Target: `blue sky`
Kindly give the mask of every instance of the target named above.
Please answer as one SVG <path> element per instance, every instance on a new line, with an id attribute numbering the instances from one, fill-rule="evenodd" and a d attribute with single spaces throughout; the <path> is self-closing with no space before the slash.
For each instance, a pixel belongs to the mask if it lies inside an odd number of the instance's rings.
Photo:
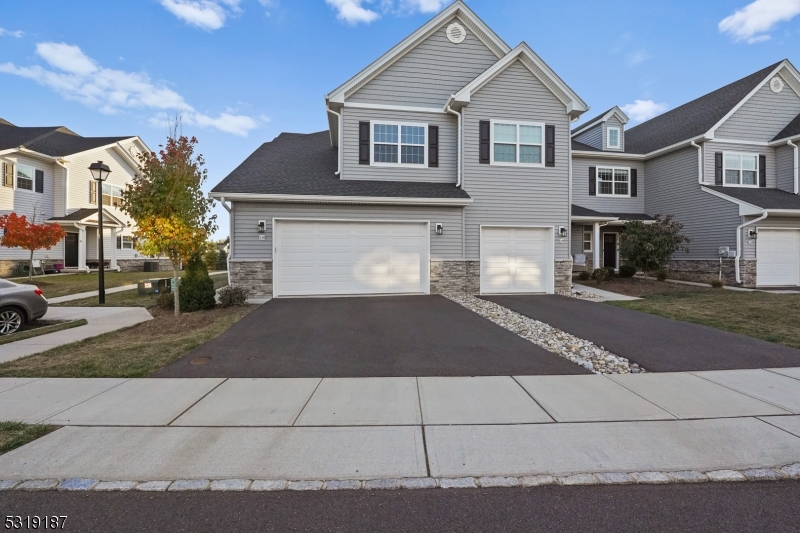
<path id="1" fill-rule="evenodd" d="M 22 126 L 64 125 L 85 136 L 139 135 L 154 150 L 167 135 L 162 116 L 182 110 L 185 134 L 197 136 L 209 170 L 209 190 L 259 146 L 283 131 L 312 132 L 327 129 L 323 97 L 449 4 L 441 0 L 121 0 L 110 2 L 81 0 L 5 0 L 0 25 L 0 117 Z M 800 67 L 800 0 L 629 1 L 563 0 L 555 2 L 524 0 L 469 0 L 468 5 L 512 47 L 524 40 L 592 107 L 586 118 L 615 105 L 625 106 L 635 122 L 685 102 L 787 57 Z M 217 206 L 220 222 L 219 238 L 228 235 L 226 212 Z"/>

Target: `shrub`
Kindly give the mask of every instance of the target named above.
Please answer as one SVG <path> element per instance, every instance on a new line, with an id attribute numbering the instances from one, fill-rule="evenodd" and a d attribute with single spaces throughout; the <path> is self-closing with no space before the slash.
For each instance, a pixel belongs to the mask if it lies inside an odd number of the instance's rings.
<path id="1" fill-rule="evenodd" d="M 588 280 L 591 278 L 591 274 L 587 271 L 582 271 L 578 274 L 578 278 L 581 280 Z"/>
<path id="2" fill-rule="evenodd" d="M 205 265 L 208 270 L 215 270 L 219 259 L 219 253 L 213 243 L 207 243 L 206 249 L 202 255 L 202 259 Z"/>
<path id="3" fill-rule="evenodd" d="M 156 305 L 160 308 L 166 310 L 174 310 L 174 294 L 166 292 L 159 295 L 156 301 Z"/>
<path id="4" fill-rule="evenodd" d="M 710 283 L 711 287 L 716 288 L 723 288 L 725 285 L 725 281 L 719 278 L 711 278 Z"/>
<path id="5" fill-rule="evenodd" d="M 658 270 L 656 274 L 656 279 L 662 282 L 667 280 L 668 275 L 666 271 L 667 270 Z"/>
<path id="6" fill-rule="evenodd" d="M 592 273 L 591 277 L 596 280 L 598 284 L 600 284 L 606 281 L 611 277 L 607 268 L 601 268 L 595 269 Z"/>
<path id="7" fill-rule="evenodd" d="M 614 277 L 616 273 L 614 268 L 612 267 L 605 267 L 605 268 L 608 272 L 608 279 L 612 278 Z"/>
<path id="8" fill-rule="evenodd" d="M 179 292 L 180 307 L 182 311 L 191 312 L 215 307 L 215 293 L 214 284 L 209 276 L 205 263 L 198 257 L 194 257 L 188 262 L 187 267 L 180 281 Z"/>
<path id="9" fill-rule="evenodd" d="M 215 266 L 215 270 L 220 271 L 225 271 L 228 269 L 227 260 L 227 253 L 223 250 L 218 253 L 217 261 Z"/>
<path id="10" fill-rule="evenodd" d="M 240 306 L 245 304 L 250 291 L 241 287 L 236 287 L 226 286 L 218 292 L 219 304 L 221 307 Z"/>
<path id="11" fill-rule="evenodd" d="M 620 238 L 620 257 L 644 272 L 646 280 L 649 272 L 663 270 L 676 252 L 681 251 L 689 252 L 685 244 L 690 242 L 689 238 L 680 233 L 684 225 L 674 221 L 671 214 L 662 219 L 660 215 L 654 215 L 654 222 L 646 224 L 642 221 L 636 220 L 627 222 Z"/>
<path id="12" fill-rule="evenodd" d="M 621 277 L 625 278 L 629 278 L 634 276 L 638 270 L 635 266 L 629 264 L 625 264 L 620 266 L 619 273 Z"/>

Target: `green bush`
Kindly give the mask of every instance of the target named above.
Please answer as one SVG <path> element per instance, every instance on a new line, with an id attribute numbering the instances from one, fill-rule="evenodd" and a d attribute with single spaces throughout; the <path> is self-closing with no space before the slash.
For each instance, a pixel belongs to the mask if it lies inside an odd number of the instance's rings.
<path id="1" fill-rule="evenodd" d="M 204 262 L 198 256 L 189 261 L 183 275 L 180 280 L 179 292 L 180 310 L 186 312 L 192 312 L 200 310 L 213 308 L 215 305 L 215 294 L 214 283 L 209 276 L 207 268 Z"/>
<path id="2" fill-rule="evenodd" d="M 612 267 L 605 267 L 605 268 L 608 272 L 608 279 L 610 279 L 614 277 L 616 273 L 614 268 Z"/>
<path id="3" fill-rule="evenodd" d="M 166 292 L 159 295 L 156 301 L 156 305 L 160 308 L 166 310 L 174 310 L 174 294 L 170 292 Z"/>
<path id="4" fill-rule="evenodd" d="M 668 275 L 666 270 L 658 270 L 656 274 L 656 279 L 662 282 L 667 280 Z"/>
<path id="5" fill-rule="evenodd" d="M 725 281 L 719 278 L 711 278 L 710 283 L 711 287 L 716 288 L 723 288 L 725 285 Z"/>
<path id="6" fill-rule="evenodd" d="M 217 249 L 215 244 L 210 242 L 206 244 L 205 249 L 202 254 L 202 260 L 208 270 L 215 270 L 219 259 L 219 253 Z"/>
<path id="7" fill-rule="evenodd" d="M 600 284 L 608 280 L 611 276 L 609 272 L 609 269 L 605 268 L 595 269 L 592 273 L 591 277 L 596 280 L 598 284 Z"/>
<path id="8" fill-rule="evenodd" d="M 227 253 L 223 250 L 218 253 L 217 261 L 215 266 L 215 270 L 220 271 L 225 271 L 228 269 L 227 260 Z"/>
<path id="9" fill-rule="evenodd" d="M 582 271 L 578 274 L 578 278 L 585 281 L 590 279 L 591 278 L 591 274 L 587 271 Z"/>
<path id="10" fill-rule="evenodd" d="M 632 277 L 636 274 L 637 270 L 635 266 L 627 264 L 623 264 L 619 269 L 619 273 L 621 277 L 626 278 Z"/>
<path id="11" fill-rule="evenodd" d="M 240 287 L 234 287 L 229 286 L 222 288 L 219 292 L 219 305 L 222 307 L 238 306 L 245 305 L 249 292 L 247 289 Z"/>

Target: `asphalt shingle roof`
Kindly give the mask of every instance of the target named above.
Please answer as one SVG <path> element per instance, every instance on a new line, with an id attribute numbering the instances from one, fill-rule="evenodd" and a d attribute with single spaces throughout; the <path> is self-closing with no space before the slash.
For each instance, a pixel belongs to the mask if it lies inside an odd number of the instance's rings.
<path id="1" fill-rule="evenodd" d="M 774 141 L 800 135 L 800 114 L 792 120 L 781 132 L 771 140 Z"/>
<path id="2" fill-rule="evenodd" d="M 706 186 L 708 188 L 725 195 L 765 209 L 795 209 L 800 210 L 800 196 L 780 189 L 764 188 L 730 187 L 718 186 Z"/>
<path id="3" fill-rule="evenodd" d="M 572 141 L 572 150 L 583 151 L 587 151 L 602 152 L 602 150 L 592 146 L 573 140 Z"/>
<path id="4" fill-rule="evenodd" d="M 572 130 L 572 131 L 574 135 L 574 132 L 587 126 L 598 120 L 614 109 L 613 107 L 596 116 L 591 119 L 584 122 L 583 123 Z"/>
<path id="5" fill-rule="evenodd" d="M 625 134 L 625 151 L 629 153 L 648 153 L 702 135 L 709 130 L 742 100 L 778 66 L 780 61 L 739 80 L 627 130 Z"/>
<path id="6" fill-rule="evenodd" d="M 571 216 L 607 218 L 618 218 L 621 220 L 653 220 L 653 217 L 642 213 L 616 213 L 600 212 L 587 208 L 573 204 L 571 207 Z"/>
<path id="7" fill-rule="evenodd" d="M 97 214 L 98 210 L 95 208 L 81 208 L 74 212 L 64 216 L 51 217 L 48 221 L 79 221 L 84 219 L 89 216 Z"/>
<path id="8" fill-rule="evenodd" d="M 335 175 L 338 165 L 336 149 L 331 146 L 329 131 L 307 134 L 281 134 L 275 140 L 263 144 L 216 186 L 210 191 L 218 193 L 283 194 L 289 195 L 422 198 L 463 199 L 471 198 L 464 190 L 450 183 L 403 182 L 378 180 L 343 180 Z"/>
<path id="9" fill-rule="evenodd" d="M 59 157 L 77 153 L 128 139 L 134 136 L 118 137 L 83 137 L 72 132 L 66 128 L 57 126 L 53 127 L 20 127 L 8 124 L 0 123 L 0 149 L 10 149 L 22 146 L 30 150 L 52 156 Z"/>

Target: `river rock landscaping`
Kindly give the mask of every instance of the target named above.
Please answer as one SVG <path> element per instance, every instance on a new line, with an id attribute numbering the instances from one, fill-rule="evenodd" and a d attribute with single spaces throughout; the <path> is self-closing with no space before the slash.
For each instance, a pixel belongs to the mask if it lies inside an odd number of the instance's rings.
<path id="1" fill-rule="evenodd" d="M 616 355 L 589 341 L 578 338 L 544 323 L 524 316 L 497 304 L 473 296 L 463 295 L 444 295 L 449 299 L 551 352 L 567 359 L 597 374 L 621 374 L 645 372 L 645 369 L 623 357 Z"/>

